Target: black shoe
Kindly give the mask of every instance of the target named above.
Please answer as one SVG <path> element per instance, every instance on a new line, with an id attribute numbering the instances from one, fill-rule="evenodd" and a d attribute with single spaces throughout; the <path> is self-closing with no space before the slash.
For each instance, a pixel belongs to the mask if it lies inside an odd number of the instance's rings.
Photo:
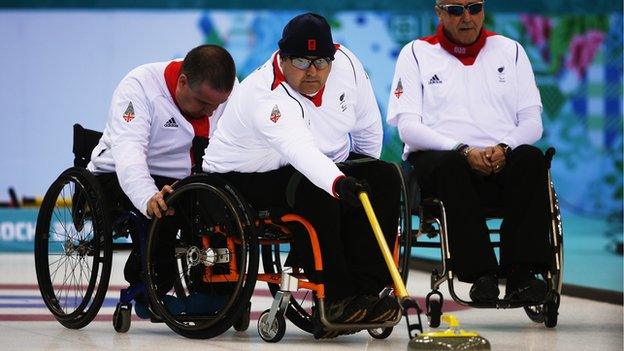
<path id="1" fill-rule="evenodd" d="M 515 302 L 527 302 L 531 303 L 545 301 L 547 290 L 546 282 L 535 277 L 536 276 L 527 270 L 517 270 L 509 273 L 507 281 L 505 299 Z"/>
<path id="2" fill-rule="evenodd" d="M 477 279 L 470 289 L 469 296 L 473 302 L 486 302 L 493 301 L 497 300 L 500 292 L 498 285 L 498 280 L 495 276 L 491 275 L 486 275 Z"/>
<path id="3" fill-rule="evenodd" d="M 365 318 L 369 310 L 373 307 L 375 300 L 369 296 L 357 295 L 326 303 L 325 308 L 326 317 L 329 322 L 340 323 L 357 323 Z M 313 321 L 313 334 L 316 339 L 329 338 L 336 337 L 342 333 L 340 331 L 328 330 L 323 326 L 320 320 L 320 313 L 315 310 L 313 314 L 312 323 Z"/>
<path id="4" fill-rule="evenodd" d="M 401 311 L 399 303 L 397 301 L 396 297 L 392 296 L 385 296 L 377 301 L 373 307 L 368 314 L 366 320 L 368 322 L 375 323 L 386 322 L 384 321 L 394 320 Z"/>

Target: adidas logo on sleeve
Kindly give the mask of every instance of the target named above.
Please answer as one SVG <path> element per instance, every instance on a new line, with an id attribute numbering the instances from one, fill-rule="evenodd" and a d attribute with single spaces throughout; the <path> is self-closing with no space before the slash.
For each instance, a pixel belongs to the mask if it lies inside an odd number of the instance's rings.
<path id="1" fill-rule="evenodd" d="M 165 128 L 176 128 L 180 126 L 176 123 L 176 122 L 174 118 L 173 117 L 169 119 L 164 125 Z"/>
<path id="2" fill-rule="evenodd" d="M 437 75 L 438 74 L 434 75 L 429 81 L 429 84 L 438 84 L 442 83 L 442 80 L 439 79 Z"/>

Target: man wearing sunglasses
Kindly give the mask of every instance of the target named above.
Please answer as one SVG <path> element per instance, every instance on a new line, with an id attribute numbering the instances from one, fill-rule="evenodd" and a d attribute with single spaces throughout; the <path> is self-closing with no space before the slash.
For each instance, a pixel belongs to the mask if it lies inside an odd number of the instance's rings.
<path id="1" fill-rule="evenodd" d="M 323 16 L 307 13 L 294 18 L 285 26 L 279 48 L 264 65 L 247 77 L 229 103 L 205 154 L 203 167 L 204 171 L 221 173 L 237 187 L 256 209 L 280 206 L 300 214 L 314 225 L 320 242 L 323 264 L 323 277 L 316 276 L 312 260 L 312 251 L 307 234 L 295 234 L 295 256 L 292 251 L 289 260 L 296 259 L 313 281 L 324 281 L 329 319 L 335 322 L 378 322 L 394 318 L 399 310 L 395 299 L 387 297 L 379 299 L 378 294 L 391 280 L 357 195 L 359 189 L 368 189 L 387 241 L 392 247 L 396 235 L 400 181 L 391 164 L 377 160 L 381 153 L 382 135 L 381 117 L 369 79 L 360 61 L 347 48 L 333 43 L 330 27 Z M 315 338 L 334 337 L 337 333 L 323 330 L 315 318 Z M 373 160 L 337 166 L 342 161 L 363 156 Z"/>
<path id="2" fill-rule="evenodd" d="M 388 123 L 398 127 L 400 136 L 405 144 L 404 157 L 413 165 L 424 196 L 434 196 L 442 200 L 445 205 L 455 272 L 460 280 L 473 283 L 470 292 L 471 300 L 480 302 L 497 300 L 499 295 L 498 278 L 507 277 L 505 299 L 531 302 L 544 300 L 547 284 L 535 276 L 550 267 L 552 255 L 548 240 L 547 168 L 541 151 L 530 145 L 540 139 L 542 132 L 541 112 L 542 104 L 528 57 L 520 43 L 484 29 L 484 2 L 472 0 L 437 0 L 434 9 L 440 23 L 434 35 L 412 41 L 403 48 L 397 61 L 387 118 Z M 483 205 L 501 205 L 505 217 L 501 227 L 500 268 L 490 242 L 483 210 Z"/>

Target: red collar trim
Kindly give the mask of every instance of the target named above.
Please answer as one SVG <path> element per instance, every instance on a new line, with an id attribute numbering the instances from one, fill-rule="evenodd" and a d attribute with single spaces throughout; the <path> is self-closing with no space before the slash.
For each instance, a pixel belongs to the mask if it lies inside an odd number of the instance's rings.
<path id="1" fill-rule="evenodd" d="M 175 95 L 175 92 L 177 88 L 177 83 L 180 73 L 182 65 L 182 61 L 171 61 L 166 67 L 164 73 L 165 82 L 169 92 L 176 106 L 179 108 Z"/>
<path id="2" fill-rule="evenodd" d="M 165 69 L 164 74 L 165 82 L 168 90 L 175 104 L 183 115 L 182 111 L 179 106 L 176 99 L 175 94 L 177 88 L 178 80 L 181 71 L 182 65 L 182 61 L 173 61 L 169 63 Z M 194 119 L 184 116 L 185 118 L 193 127 L 195 135 L 203 137 L 208 138 L 210 129 L 209 121 L 208 116 L 198 119 Z"/>
<path id="3" fill-rule="evenodd" d="M 285 78 L 280 68 L 277 59 L 278 61 L 278 54 L 277 52 L 274 56 L 273 63 L 272 62 L 274 77 L 273 82 L 271 86 L 271 90 L 273 90 L 283 82 L 285 81 Z"/>
<path id="4" fill-rule="evenodd" d="M 285 77 L 279 66 L 277 59 L 279 55 L 276 53 L 273 60 L 273 68 L 274 78 L 271 86 L 271 90 L 274 90 L 278 86 L 285 81 Z M 320 107 L 322 104 L 322 99 L 325 87 L 324 85 L 313 97 L 308 96 L 304 94 L 300 94 L 313 102 L 316 107 Z M 339 47 L 339 45 L 336 46 Z"/>
<path id="5" fill-rule="evenodd" d="M 498 34 L 497 33 L 488 31 L 483 27 L 475 43 L 467 46 L 458 45 L 452 42 L 445 34 L 441 24 L 437 26 L 436 35 L 424 38 L 422 39 L 433 44 L 439 42 L 444 49 L 461 61 L 464 65 L 469 66 L 474 64 L 479 53 L 485 44 L 488 37 Z"/>

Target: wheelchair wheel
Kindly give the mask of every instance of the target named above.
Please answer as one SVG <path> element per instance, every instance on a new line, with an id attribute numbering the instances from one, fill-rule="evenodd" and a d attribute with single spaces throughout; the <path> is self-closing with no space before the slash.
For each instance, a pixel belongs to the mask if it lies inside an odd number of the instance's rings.
<path id="1" fill-rule="evenodd" d="M 299 328 L 304 331 L 309 333 L 313 333 L 312 315 L 312 309 L 315 304 L 313 291 L 307 290 L 293 292 L 292 298 L 289 301 L 289 305 L 286 311 L 286 317 Z M 262 261 L 265 274 L 281 273 L 283 269 L 282 261 L 290 250 L 290 245 L 287 243 L 280 243 L 282 244 L 261 245 Z M 273 298 L 279 290 L 279 285 L 270 283 L 269 282 L 268 286 Z"/>
<path id="2" fill-rule="evenodd" d="M 249 301 L 243 311 L 239 319 L 235 322 L 233 326 L 236 331 L 246 331 L 248 328 L 250 324 L 251 302 L 252 301 Z"/>
<path id="3" fill-rule="evenodd" d="M 553 240 L 556 240 L 556 246 L 553 242 L 556 258 L 559 263 L 559 270 L 555 271 L 553 275 L 553 290 L 560 295 L 562 291 L 564 263 L 563 236 L 563 229 L 559 203 L 557 194 L 554 188 L 552 181 L 550 185 L 552 193 L 553 200 L 552 228 L 551 228 Z"/>
<path id="4" fill-rule="evenodd" d="M 388 327 L 386 328 L 382 328 L 368 329 L 368 332 L 370 336 L 376 339 L 384 339 L 388 338 L 391 334 L 393 330 L 393 327 Z"/>
<path id="5" fill-rule="evenodd" d="M 543 307 L 544 323 L 547 328 L 553 328 L 557 326 L 558 320 L 558 315 L 559 301 L 560 297 L 558 294 L 551 300 L 546 302 Z"/>
<path id="6" fill-rule="evenodd" d="M 200 175 L 187 178 L 175 184 L 174 191 L 167 199 L 167 206 L 174 209 L 174 215 L 153 220 L 149 230 L 146 254 L 146 278 L 151 305 L 156 313 L 174 332 L 189 338 L 205 339 L 220 335 L 235 324 L 244 312 L 251 298 L 255 284 L 258 266 L 258 244 L 254 226 L 248 208 L 231 186 L 218 178 L 206 175 Z"/>
<path id="7" fill-rule="evenodd" d="M 401 167 L 397 164 L 393 163 L 401 179 L 401 183 L 400 214 L 397 228 L 398 228 L 397 236 L 398 250 L 398 269 L 405 284 L 407 282 L 409 271 L 409 261 L 411 256 L 412 238 L 412 224 L 411 217 L 412 217 L 409 199 L 409 188 L 405 176 Z"/>
<path id="8" fill-rule="evenodd" d="M 274 343 L 278 342 L 282 339 L 285 334 L 286 327 L 286 323 L 283 315 L 278 313 L 275 317 L 275 319 L 270 327 L 267 322 L 270 313 L 270 309 L 263 312 L 259 318 L 257 327 L 259 335 L 263 340 L 267 342 Z"/>
<path id="9" fill-rule="evenodd" d="M 536 323 L 540 323 L 540 324 L 544 322 L 545 318 L 542 305 L 536 305 L 534 306 L 524 306 L 524 310 L 527 315 L 532 321 Z"/>
<path id="10" fill-rule="evenodd" d="M 43 200 L 38 216 L 35 237 L 35 263 L 38 285 L 43 299 L 47 307 L 58 321 L 64 326 L 71 329 L 79 329 L 90 323 L 96 316 L 104 300 L 109 281 L 112 261 L 112 244 L 110 224 L 100 201 L 103 197 L 96 179 L 90 172 L 82 168 L 74 167 L 66 170 L 52 183 Z"/>
<path id="11" fill-rule="evenodd" d="M 131 316 L 132 304 L 126 304 L 118 303 L 115 310 L 113 314 L 113 325 L 116 332 L 121 333 L 126 333 L 130 329 L 131 323 Z"/>

